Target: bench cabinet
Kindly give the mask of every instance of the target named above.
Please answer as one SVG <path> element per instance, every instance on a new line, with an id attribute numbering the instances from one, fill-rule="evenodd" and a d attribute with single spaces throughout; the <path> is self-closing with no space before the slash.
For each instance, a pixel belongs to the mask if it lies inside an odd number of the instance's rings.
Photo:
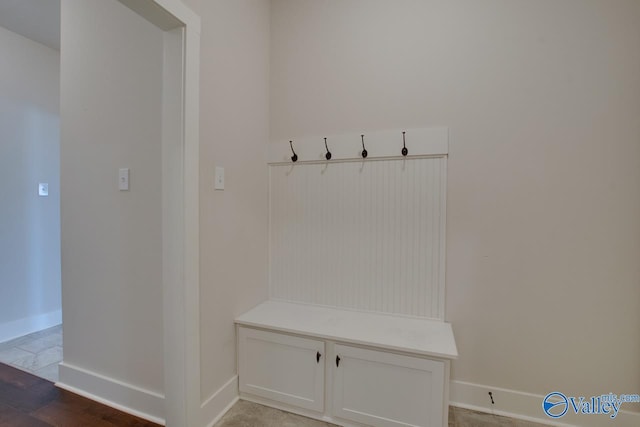
<path id="1" fill-rule="evenodd" d="M 239 328 L 239 366 L 240 378 L 239 389 L 241 393 L 246 393 L 302 408 L 322 412 L 324 408 L 324 389 L 325 365 L 323 357 L 324 353 L 324 342 L 310 339 L 247 328 Z"/>
<path id="2" fill-rule="evenodd" d="M 458 355 L 451 325 L 441 321 L 353 311 L 270 300 L 260 304 L 237 318 L 239 392 L 241 398 L 343 426 L 406 427 L 446 427 L 448 423 L 448 392 L 450 361 Z"/>
<path id="3" fill-rule="evenodd" d="M 239 390 L 243 398 L 342 425 L 349 426 L 404 427 L 408 426 L 427 427 L 447 426 L 446 397 L 449 361 L 401 354 L 373 348 L 367 348 L 347 344 L 240 326 L 238 330 L 239 364 Z"/>
<path id="4" fill-rule="evenodd" d="M 444 372 L 445 362 L 343 345 L 335 345 L 336 361 L 332 376 L 333 383 L 332 392 L 333 403 L 332 414 L 340 418 L 373 426 L 390 427 L 413 426 L 443 426 L 443 418 Z"/>

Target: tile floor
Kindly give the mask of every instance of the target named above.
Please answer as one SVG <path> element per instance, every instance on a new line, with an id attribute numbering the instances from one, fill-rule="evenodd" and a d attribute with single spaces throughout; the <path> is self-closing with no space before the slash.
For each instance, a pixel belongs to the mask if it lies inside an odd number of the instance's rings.
<path id="1" fill-rule="evenodd" d="M 58 381 L 58 365 L 62 360 L 63 353 L 62 344 L 62 326 L 60 325 L 11 340 L 0 344 L 0 362 L 9 365 L 53 382 Z"/>
<path id="2" fill-rule="evenodd" d="M 239 400 L 231 409 L 214 427 L 333 427 L 333 424 L 311 419 L 246 401 Z M 544 425 L 530 422 L 457 408 L 450 407 L 449 416 L 449 427 L 488 427 L 492 426 L 509 427 L 544 427 Z"/>
<path id="3" fill-rule="evenodd" d="M 547 425 L 505 417 L 454 407 L 450 407 L 449 414 L 449 427 L 487 427 L 491 426 L 510 427 L 544 427 Z"/>

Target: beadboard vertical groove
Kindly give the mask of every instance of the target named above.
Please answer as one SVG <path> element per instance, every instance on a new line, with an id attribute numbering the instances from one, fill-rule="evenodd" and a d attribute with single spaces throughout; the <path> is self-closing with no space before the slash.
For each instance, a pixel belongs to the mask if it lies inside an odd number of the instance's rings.
<path id="1" fill-rule="evenodd" d="M 446 156 L 424 158 L 390 159 L 363 162 L 351 161 L 294 165 L 278 164 L 270 165 L 269 179 L 270 295 L 272 299 L 359 310 L 438 319 L 444 319 L 444 265 L 446 178 Z"/>

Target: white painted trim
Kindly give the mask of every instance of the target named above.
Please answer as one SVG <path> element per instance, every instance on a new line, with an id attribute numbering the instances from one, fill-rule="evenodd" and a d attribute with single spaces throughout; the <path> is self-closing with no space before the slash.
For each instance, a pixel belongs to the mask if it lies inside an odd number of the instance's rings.
<path id="1" fill-rule="evenodd" d="M 192 11 L 189 7 L 179 0 L 149 0 L 142 2 L 139 0 L 117 0 L 119 1 L 158 27 L 166 31 L 183 26 L 189 27 L 198 34 L 200 34 L 200 17 Z"/>
<path id="2" fill-rule="evenodd" d="M 200 258 L 199 227 L 199 152 L 200 142 L 199 138 L 200 46 L 200 26 L 198 17 L 197 24 L 186 23 L 185 57 L 184 144 L 184 221 L 183 225 L 184 235 L 184 252 L 182 261 L 184 266 L 183 299 L 174 302 L 174 308 L 183 319 L 178 326 L 184 331 L 184 338 L 181 338 L 184 354 L 184 365 L 180 367 L 185 372 L 187 417 L 183 425 L 189 427 L 196 426 L 199 421 L 202 401 L 201 397 L 200 326 L 200 297 L 199 262 Z M 165 336 L 166 341 L 173 342 L 172 337 Z"/>
<path id="3" fill-rule="evenodd" d="M 163 25 L 170 21 L 157 14 L 156 5 L 185 25 L 165 32 L 164 37 L 164 54 L 177 55 L 174 36 L 181 30 L 182 87 L 178 88 L 163 80 L 164 89 L 172 90 L 171 97 L 181 98 L 182 122 L 178 130 L 172 125 L 163 128 L 163 132 L 168 129 L 178 140 L 163 140 L 163 154 L 171 153 L 173 157 L 163 164 L 163 176 L 169 168 L 174 172 L 170 184 L 163 177 L 163 186 L 171 184 L 171 188 L 163 189 L 163 199 L 171 200 L 173 204 L 163 204 L 163 246 L 169 245 L 175 250 L 163 251 L 163 316 L 165 399 L 164 413 L 168 424 L 187 427 L 197 426 L 199 422 L 201 396 L 200 383 L 199 230 L 199 121 L 200 18 L 180 0 L 145 0 L 145 6 L 129 0 L 119 0 L 127 6 L 134 5 L 134 11 L 156 25 Z M 163 114 L 175 112 L 173 108 L 167 108 L 163 104 Z M 177 148 L 167 149 L 170 144 L 178 144 Z M 182 93 L 176 96 L 175 89 Z M 164 268 L 169 263 L 171 268 Z"/>
<path id="4" fill-rule="evenodd" d="M 445 360 L 444 379 L 443 401 L 442 403 L 443 425 L 449 427 L 449 410 L 450 388 L 451 364 L 451 360 Z"/>
<path id="5" fill-rule="evenodd" d="M 155 2 L 146 1 L 142 2 L 138 0 L 118 0 L 126 6 L 137 13 L 156 26 L 165 31 L 183 27 L 183 23 L 165 10 Z"/>
<path id="6" fill-rule="evenodd" d="M 201 406 L 201 420 L 200 425 L 209 427 L 213 427 L 231 408 L 239 399 L 238 388 L 238 376 L 236 374 L 230 379 L 219 389 L 210 396 Z"/>
<path id="7" fill-rule="evenodd" d="M 448 160 L 441 163 L 444 170 L 440 173 L 441 183 L 441 187 L 440 191 L 441 197 L 440 221 L 438 230 L 441 235 L 440 241 L 439 266 L 438 291 L 438 307 L 439 319 L 443 321 L 447 321 L 446 312 L 446 244 L 447 240 L 446 236 L 447 228 L 446 222 L 447 212 L 447 198 Z"/>
<path id="8" fill-rule="evenodd" d="M 406 146 L 410 157 L 421 156 L 444 156 L 448 154 L 448 138 L 449 130 L 445 127 L 433 127 L 431 128 L 423 128 L 369 131 L 358 133 L 291 138 L 295 152 L 298 156 L 297 164 L 311 162 L 325 162 L 325 154 L 324 137 L 327 137 L 327 143 L 329 150 L 332 154 L 331 162 L 340 161 L 361 161 L 362 143 L 361 135 L 365 134 L 364 141 L 368 156 L 366 160 L 401 158 L 402 142 L 402 131 L 406 132 Z M 269 164 L 291 164 L 291 150 L 288 139 L 284 141 L 274 141 L 269 145 L 268 160 Z"/>
<path id="9" fill-rule="evenodd" d="M 159 393 L 137 387 L 133 385 L 86 370 L 64 362 L 59 365 L 59 373 L 60 379 L 56 384 L 56 386 L 74 393 L 115 408 L 122 411 L 158 424 L 164 425 L 164 396 Z"/>
<path id="10" fill-rule="evenodd" d="M 163 32 L 163 94 L 162 107 L 163 111 L 162 130 L 162 253 L 163 308 L 164 358 L 165 417 L 168 424 L 177 424 L 186 418 L 186 396 L 184 336 L 183 313 L 175 309 L 174 303 L 183 299 L 184 275 L 184 217 L 183 213 L 184 173 L 183 102 L 184 98 L 184 50 L 185 36 L 184 27 Z"/>
<path id="11" fill-rule="evenodd" d="M 0 343 L 7 341 L 61 324 L 62 322 L 62 311 L 59 310 L 54 311 L 38 315 L 31 316 L 0 324 Z"/>
<path id="12" fill-rule="evenodd" d="M 190 32 L 192 31 L 199 36 L 201 31 L 201 18 L 184 3 L 180 0 L 152 0 L 157 4 L 184 24 Z"/>
<path id="13" fill-rule="evenodd" d="M 165 357 L 168 361 L 164 366 L 166 403 L 166 416 L 168 424 L 188 427 L 197 426 L 200 418 L 200 343 L 199 280 L 199 85 L 200 49 L 200 19 L 179 0 L 157 0 L 156 3 L 185 24 L 182 45 L 183 76 L 182 99 L 182 127 L 180 131 L 182 149 L 179 165 L 172 165 L 180 170 L 179 185 L 171 190 L 171 200 L 178 201 L 180 211 L 175 222 L 168 224 L 163 237 L 170 244 L 177 245 L 180 249 L 169 256 L 163 263 L 173 263 L 173 271 L 178 273 L 176 280 L 164 281 L 164 340 Z M 171 214 L 172 210 L 162 214 Z"/>
<path id="14" fill-rule="evenodd" d="M 592 427 L 600 427 L 604 425 L 613 424 L 617 427 L 636 427 L 640 425 L 640 413 L 621 410 L 614 421 L 603 415 L 575 415 L 570 411 L 563 417 L 556 420 L 546 416 L 542 410 L 542 402 L 545 396 L 513 390 L 453 380 L 450 384 L 450 405 L 462 408 L 534 422 L 561 427 L 571 426 Z M 488 391 L 492 392 L 495 404 L 492 406 L 488 395 Z M 602 392 L 608 393 L 609 389 Z"/>

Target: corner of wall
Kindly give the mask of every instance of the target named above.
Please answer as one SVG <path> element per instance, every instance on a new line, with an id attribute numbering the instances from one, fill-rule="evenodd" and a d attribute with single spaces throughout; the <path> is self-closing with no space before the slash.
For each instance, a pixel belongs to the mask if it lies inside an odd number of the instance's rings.
<path id="1" fill-rule="evenodd" d="M 201 421 L 200 425 L 209 427 L 213 427 L 239 399 L 238 390 L 238 376 L 234 375 L 219 389 L 208 398 L 206 400 L 201 407 Z"/>

